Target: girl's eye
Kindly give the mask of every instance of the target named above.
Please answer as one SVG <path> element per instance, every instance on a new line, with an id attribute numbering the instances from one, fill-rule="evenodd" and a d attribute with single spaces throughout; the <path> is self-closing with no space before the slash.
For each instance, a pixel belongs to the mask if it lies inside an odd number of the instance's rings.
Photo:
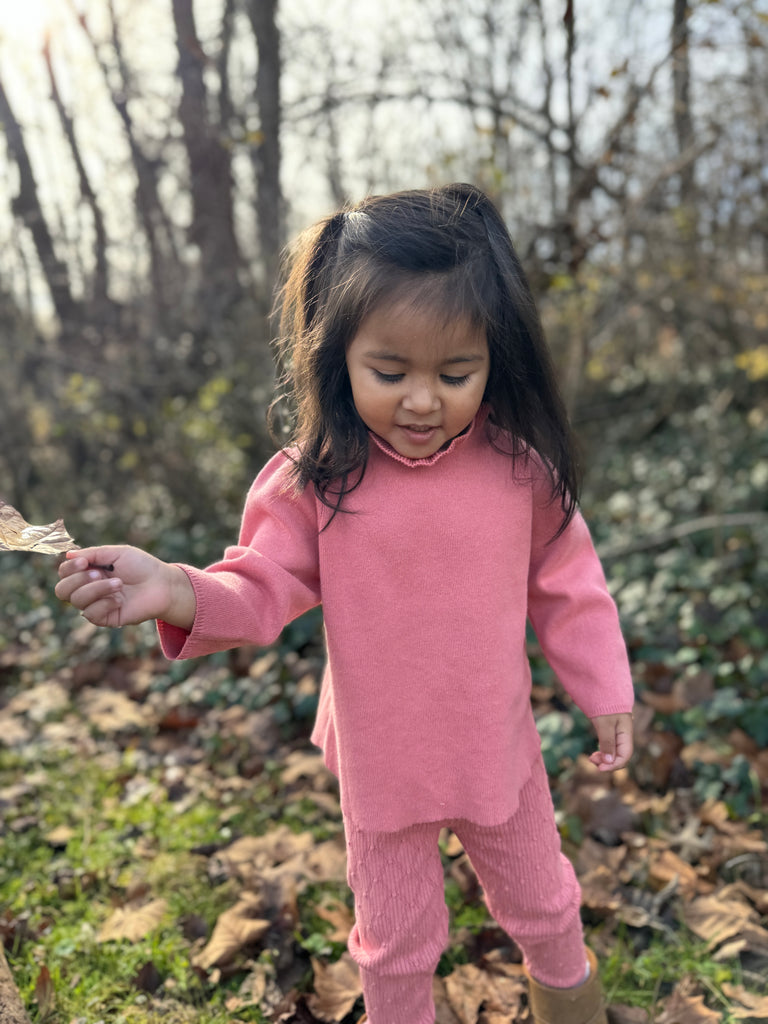
<path id="1" fill-rule="evenodd" d="M 469 379 L 469 375 L 459 376 L 442 375 L 441 379 L 445 383 L 451 386 L 461 386 L 466 384 Z"/>
<path id="2" fill-rule="evenodd" d="M 373 372 L 375 376 L 380 382 L 387 383 L 396 383 L 403 379 L 404 374 L 387 374 L 373 368 Z"/>

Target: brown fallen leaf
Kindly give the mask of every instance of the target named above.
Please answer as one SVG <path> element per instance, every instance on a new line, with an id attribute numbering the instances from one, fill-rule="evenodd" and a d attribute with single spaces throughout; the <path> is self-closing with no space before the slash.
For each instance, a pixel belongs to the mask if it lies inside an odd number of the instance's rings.
<path id="1" fill-rule="evenodd" d="M 281 769 L 282 782 L 286 785 L 292 785 L 303 777 L 312 781 L 318 779 L 318 788 L 322 788 L 328 785 L 329 781 L 332 777 L 325 765 L 321 754 L 309 753 L 302 750 L 297 750 L 287 755 L 284 760 Z"/>
<path id="2" fill-rule="evenodd" d="M 724 887 L 718 891 L 721 898 L 728 899 L 734 898 L 737 900 L 746 901 L 753 905 L 761 915 L 768 915 L 768 888 L 757 888 L 743 880 L 739 880 Z"/>
<path id="3" fill-rule="evenodd" d="M 719 1024 L 722 1018 L 720 1014 L 710 1009 L 705 1005 L 703 997 L 691 989 L 693 984 L 692 979 L 684 979 L 675 988 L 664 1004 L 663 1012 L 655 1018 L 657 1024 Z"/>
<path id="4" fill-rule="evenodd" d="M 263 917 L 262 901 L 252 893 L 244 892 L 237 903 L 219 916 L 209 942 L 193 960 L 195 966 L 205 969 L 224 966 L 232 961 L 241 950 L 259 941 L 270 928 L 271 922 Z"/>
<path id="5" fill-rule="evenodd" d="M 28 742 L 32 736 L 32 731 L 18 718 L 6 711 L 0 712 L 0 746 L 9 747 L 20 746 Z"/>
<path id="6" fill-rule="evenodd" d="M 584 906 L 606 917 L 617 911 L 623 905 L 615 873 L 605 866 L 601 865 L 594 868 L 580 877 L 580 881 Z"/>
<path id="7" fill-rule="evenodd" d="M 14 507 L 0 499 L 0 550 L 11 551 L 27 551 L 48 554 L 57 554 L 79 547 L 67 532 L 62 519 L 50 524 L 36 526 L 28 523 Z"/>
<path id="8" fill-rule="evenodd" d="M 757 912 L 747 903 L 739 899 L 711 895 L 700 897 L 683 906 L 682 914 L 685 924 L 700 938 L 707 942 L 710 949 L 714 949 L 730 940 L 745 939 L 744 945 L 752 945 L 768 949 L 768 932 L 759 925 Z"/>
<path id="9" fill-rule="evenodd" d="M 63 849 L 76 834 L 74 829 L 67 825 L 62 824 L 47 833 L 44 837 L 45 841 L 51 846 L 56 849 Z"/>
<path id="10" fill-rule="evenodd" d="M 764 960 L 768 958 L 768 931 L 758 924 L 746 923 L 733 938 L 725 943 L 713 953 L 713 959 L 718 962 L 725 962 L 738 957 L 745 953 L 752 954 Z"/>
<path id="11" fill-rule="evenodd" d="M 335 899 L 319 905 L 315 909 L 316 915 L 333 926 L 327 933 L 328 940 L 336 942 L 346 942 L 354 924 L 354 915 L 351 909 L 341 900 Z"/>
<path id="12" fill-rule="evenodd" d="M 125 732 L 134 732 L 142 729 L 150 724 L 149 715 L 146 707 L 131 699 L 125 694 L 95 687 L 90 687 L 82 691 L 77 702 L 79 710 L 93 728 L 102 734 L 108 736 Z"/>
<path id="13" fill-rule="evenodd" d="M 435 1024 L 461 1024 L 461 1021 L 452 1008 L 445 986 L 445 979 L 436 975 L 433 979 L 433 997 L 435 1005 Z"/>
<path id="14" fill-rule="evenodd" d="M 314 993 L 308 996 L 307 1004 L 312 1013 L 321 1020 L 333 1024 L 342 1020 L 351 1011 L 362 991 L 358 968 L 349 953 L 344 953 L 339 960 L 331 964 L 325 964 L 312 957 L 312 964 L 314 975 Z"/>
<path id="15" fill-rule="evenodd" d="M 273 965 L 262 963 L 255 963 L 250 972 L 241 985 L 237 994 L 228 998 L 225 1002 L 227 1010 L 231 1013 L 250 1007 L 256 1007 L 263 1013 L 277 1009 L 285 998 L 274 980 L 275 969 Z"/>
<path id="16" fill-rule="evenodd" d="M 679 892 L 685 897 L 691 898 L 699 893 L 711 891 L 712 886 L 703 881 L 694 867 L 671 850 L 667 849 L 653 853 L 649 860 L 649 881 L 653 887 L 658 890 L 675 881 Z"/>
<path id="17" fill-rule="evenodd" d="M 753 1020 L 768 1020 L 768 996 L 749 992 L 741 986 L 723 984 L 723 992 L 730 999 L 736 1001 L 742 1005 L 729 1007 L 731 1015 L 738 1019 Z"/>
<path id="18" fill-rule="evenodd" d="M 38 1017 L 42 1022 L 49 1017 L 53 1011 L 55 1004 L 55 990 L 52 978 L 48 967 L 44 964 L 41 968 L 35 984 L 35 998 L 38 1008 Z"/>
<path id="19" fill-rule="evenodd" d="M 295 833 L 285 825 L 281 825 L 262 836 L 246 836 L 236 840 L 216 855 L 216 868 L 230 877 L 236 877 L 245 884 L 253 883 L 263 872 L 265 868 L 280 864 L 299 854 L 307 854 L 315 844 L 310 833 Z"/>
<path id="20" fill-rule="evenodd" d="M 517 965 L 494 964 L 492 972 L 483 970 L 472 963 L 456 967 L 445 979 L 445 988 L 451 1008 L 462 1024 L 475 1024 L 481 1007 L 488 1011 L 506 1015 L 507 1019 L 514 1019 L 523 1004 L 522 999 L 527 987 L 523 977 L 522 969 Z"/>
<path id="21" fill-rule="evenodd" d="M 57 680 L 47 680 L 25 689 L 13 697 L 6 705 L 6 709 L 14 714 L 22 714 L 33 721 L 42 722 L 54 716 L 60 717 L 71 701 L 71 695 L 63 684 Z"/>
<path id="22" fill-rule="evenodd" d="M 143 939 L 159 925 L 167 910 L 168 905 L 165 899 L 157 899 L 139 906 L 128 906 L 116 909 L 104 924 L 98 934 L 97 941 L 101 943 L 112 941 L 126 940 L 132 942 L 137 942 Z"/>

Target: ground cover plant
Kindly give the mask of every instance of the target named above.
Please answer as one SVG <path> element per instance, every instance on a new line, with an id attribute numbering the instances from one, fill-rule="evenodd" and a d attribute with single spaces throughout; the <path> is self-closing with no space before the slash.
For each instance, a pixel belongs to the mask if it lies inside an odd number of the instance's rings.
<path id="1" fill-rule="evenodd" d="M 344 945 L 352 922 L 336 786 L 307 742 L 322 661 L 317 614 L 295 623 L 272 651 L 244 650 L 173 666 L 161 659 L 151 627 L 99 632 L 52 598 L 53 563 L 42 556 L 3 555 L 0 605 L 5 625 L 0 644 L 0 937 L 22 1004 L 34 1024 L 114 1024 L 359 1021 L 363 1013 L 359 982 Z M 578 423 L 590 468 L 584 503 L 621 612 L 637 685 L 636 754 L 631 769 L 606 779 L 585 760 L 592 742 L 587 721 L 570 707 L 530 638 L 535 681 L 533 699 L 565 847 L 581 878 L 588 938 L 598 953 L 613 1024 L 697 1024 L 768 1020 L 768 548 L 768 387 L 733 365 L 697 372 L 668 392 L 642 384 L 600 396 Z M 500 1024 L 527 1020 L 527 1002 L 516 950 L 489 918 L 462 849 L 447 833 L 442 848 L 453 933 L 434 984 L 440 1024 Z"/>

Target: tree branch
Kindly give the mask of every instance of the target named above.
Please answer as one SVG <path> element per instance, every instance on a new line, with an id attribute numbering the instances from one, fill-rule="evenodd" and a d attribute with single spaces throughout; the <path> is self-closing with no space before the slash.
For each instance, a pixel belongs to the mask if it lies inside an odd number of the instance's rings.
<path id="1" fill-rule="evenodd" d="M 56 254 L 52 236 L 40 202 L 36 180 L 20 124 L 13 111 L 1 80 L 0 81 L 0 119 L 9 151 L 15 162 L 19 173 L 19 192 L 12 200 L 12 211 L 31 233 L 43 273 L 59 320 L 64 324 L 73 319 L 77 306 L 71 292 L 69 273 L 67 266 Z"/>
<path id="2" fill-rule="evenodd" d="M 602 561 L 606 561 L 649 550 L 666 545 L 697 533 L 726 529 L 733 529 L 768 525 L 768 512 L 750 512 L 703 516 L 645 536 L 624 544 L 598 546 L 598 554 Z"/>
<path id="3" fill-rule="evenodd" d="M 98 305 L 105 308 L 109 305 L 108 292 L 107 235 L 103 216 L 83 162 L 75 133 L 73 120 L 66 110 L 60 93 L 53 65 L 49 37 L 43 46 L 43 56 L 47 68 L 51 90 L 51 96 L 76 169 L 82 198 L 89 208 L 92 214 L 95 236 L 95 274 L 93 296 Z"/>

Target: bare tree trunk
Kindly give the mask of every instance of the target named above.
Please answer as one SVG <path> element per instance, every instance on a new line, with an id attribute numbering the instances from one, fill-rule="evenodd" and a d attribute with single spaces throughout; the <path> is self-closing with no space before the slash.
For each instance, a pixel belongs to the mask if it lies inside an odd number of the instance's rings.
<path id="1" fill-rule="evenodd" d="M 13 213 L 31 233 L 43 273 L 59 320 L 65 325 L 74 319 L 79 307 L 72 295 L 68 267 L 56 254 L 51 234 L 40 203 L 36 181 L 20 125 L 12 109 L 1 80 L 0 81 L 0 123 L 3 127 L 8 149 L 16 164 L 19 175 L 19 192 L 12 200 Z"/>
<path id="2" fill-rule="evenodd" d="M 48 72 L 51 89 L 51 96 L 76 169 L 81 196 L 91 212 L 95 236 L 95 270 L 92 295 L 93 300 L 99 310 L 106 312 L 110 304 L 108 288 L 107 234 L 102 213 L 84 165 L 75 133 L 73 121 L 65 109 L 59 90 L 50 50 L 50 41 L 46 40 L 43 53 Z"/>
<path id="3" fill-rule="evenodd" d="M 565 243 L 567 247 L 567 263 L 571 274 L 575 278 L 586 253 L 586 248 L 580 236 L 577 224 L 580 203 L 576 197 L 576 188 L 580 159 L 578 150 L 577 123 L 574 100 L 574 60 L 576 41 L 574 0 L 566 0 L 566 7 L 563 19 L 566 37 L 565 66 L 567 105 L 567 120 L 565 128 L 567 138 L 568 194 L 568 205 L 563 218 Z M 574 408 L 582 385 L 587 354 L 587 341 L 584 324 L 580 319 L 571 327 L 562 375 L 562 385 L 564 400 L 570 412 Z"/>
<path id="4" fill-rule="evenodd" d="M 236 7 L 236 0 L 225 0 L 221 23 L 221 42 L 220 49 L 216 62 L 219 81 L 218 106 L 219 123 L 228 135 L 235 115 L 230 85 L 229 72 L 229 62 L 231 51 L 234 31 Z"/>
<path id="5" fill-rule="evenodd" d="M 281 146 L 281 101 L 280 80 L 281 72 L 280 35 L 276 20 L 278 0 L 249 0 L 247 11 L 257 44 L 258 64 L 256 79 L 256 97 L 260 118 L 261 136 L 252 153 L 257 186 L 256 209 L 268 295 L 276 279 L 280 252 L 283 242 L 283 201 L 280 184 Z"/>
<path id="6" fill-rule="evenodd" d="M 328 147 L 327 170 L 327 180 L 330 193 L 337 208 L 343 207 L 349 198 L 344 182 L 343 167 L 341 155 L 341 142 L 338 121 L 336 114 L 336 104 L 333 94 L 333 80 L 329 79 L 328 85 L 329 101 L 327 115 Z"/>
<path id="7" fill-rule="evenodd" d="M 672 51 L 673 103 L 673 121 L 677 144 L 678 155 L 682 155 L 692 148 L 694 140 L 694 131 L 690 101 L 690 90 L 691 76 L 688 21 L 690 16 L 690 7 L 689 0 L 673 0 Z M 694 191 L 695 163 L 691 159 L 680 171 L 680 203 L 685 206 L 693 206 L 695 198 Z"/>
<path id="8" fill-rule="evenodd" d="M 568 140 L 567 156 L 569 172 L 569 192 L 573 191 L 578 163 L 577 126 L 574 103 L 574 70 L 573 66 L 576 42 L 574 0 L 567 0 L 563 21 L 566 34 L 566 62 L 567 116 L 566 133 Z"/>
<path id="9" fill-rule="evenodd" d="M 542 56 L 542 72 L 544 80 L 544 95 L 542 103 L 542 113 L 551 132 L 556 126 L 553 110 L 553 93 L 555 78 L 551 61 L 549 55 L 549 34 L 547 29 L 546 18 L 541 0 L 534 0 L 534 6 L 539 24 L 541 50 Z M 557 159 L 550 144 L 547 165 L 547 173 L 550 209 L 555 212 L 559 206 L 558 197 L 559 193 L 557 181 Z M 572 91 L 569 90 L 570 103 L 572 107 Z"/>
<path id="10" fill-rule="evenodd" d="M 161 323 L 166 320 L 168 312 L 176 308 L 182 275 L 179 255 L 174 237 L 173 229 L 160 199 L 158 180 L 158 163 L 149 159 L 139 144 L 128 106 L 128 99 L 131 93 L 130 77 L 123 53 L 122 42 L 112 0 L 108 0 L 112 42 L 119 79 L 117 88 L 112 83 L 112 70 L 106 66 L 99 52 L 99 47 L 88 26 L 85 14 L 77 12 L 73 0 L 67 0 L 89 43 L 112 103 L 122 123 L 131 156 L 131 161 L 136 177 L 136 212 L 144 232 L 149 254 L 151 292 L 156 314 Z"/>
<path id="11" fill-rule="evenodd" d="M 193 212 L 190 239 L 200 250 L 201 290 L 205 311 L 212 323 L 222 319 L 240 296 L 239 274 L 242 264 L 234 227 L 233 196 L 233 180 L 230 155 L 222 140 L 220 126 L 212 123 L 209 99 L 204 77 L 207 58 L 198 39 L 192 0 L 172 0 L 172 7 L 178 56 L 177 72 L 182 90 L 178 109 L 189 166 Z"/>
<path id="12" fill-rule="evenodd" d="M 123 53 L 122 41 L 114 8 L 114 0 L 108 0 L 112 42 L 120 78 L 120 90 L 110 89 L 110 96 L 123 125 L 137 179 L 136 208 L 146 236 L 150 257 L 150 272 L 155 306 L 162 322 L 177 303 L 182 276 L 181 260 L 174 235 L 174 230 L 160 198 L 158 176 L 158 162 L 147 157 L 138 141 L 128 106 L 130 91 L 130 76 Z M 98 57 L 98 47 L 91 37 L 94 53 L 99 61 L 105 82 L 109 83 L 109 71 Z"/>

